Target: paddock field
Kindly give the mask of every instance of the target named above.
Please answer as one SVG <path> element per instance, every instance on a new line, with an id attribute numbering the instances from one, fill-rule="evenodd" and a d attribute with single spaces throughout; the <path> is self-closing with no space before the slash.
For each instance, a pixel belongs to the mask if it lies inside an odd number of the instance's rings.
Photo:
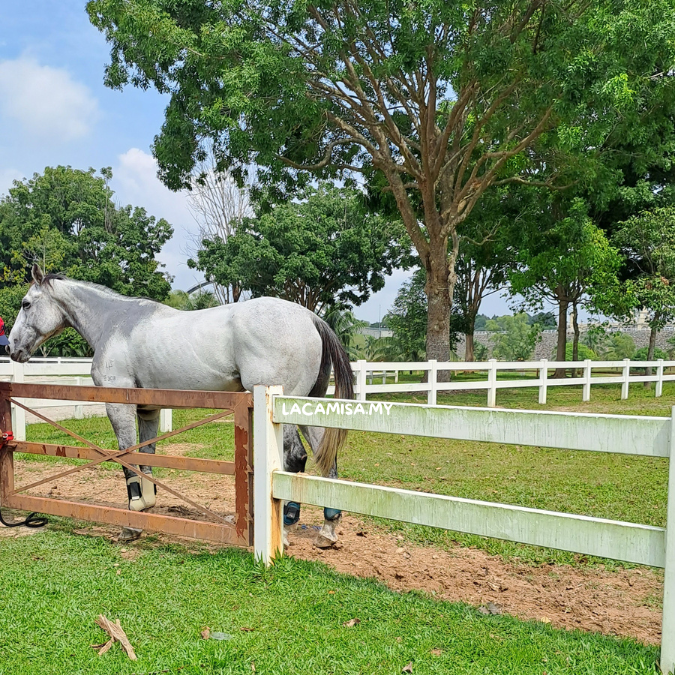
<path id="1" fill-rule="evenodd" d="M 254 672 L 277 673 L 398 673 L 412 660 L 415 673 L 655 673 L 660 615 L 660 571 L 436 530 L 347 516 L 344 523 L 342 547 L 322 554 L 310 546 L 320 511 L 306 508 L 286 560 L 267 574 L 243 554 L 149 536 L 125 548 L 111 542 L 112 531 L 54 519 L 44 532 L 0 530 L 0 673 L 47 673 Z M 345 479 L 657 525 L 665 525 L 667 460 L 351 432 L 339 469 Z M 538 406 L 536 389 L 499 390 L 497 404 L 504 407 L 669 416 L 675 397 L 675 383 L 666 383 L 660 400 L 641 385 L 631 386 L 630 399 L 621 402 L 619 386 L 593 386 L 591 402 L 581 403 L 580 387 L 551 387 L 547 406 Z M 121 505 L 125 497 L 121 471 L 106 466 L 43 488 L 52 496 L 78 495 Z M 216 423 L 163 442 L 159 451 L 215 458 L 231 458 L 232 424 Z M 100 611 L 121 620 L 145 663 L 131 664 L 112 651 L 100 658 L 88 647 L 102 638 L 93 620 Z M 229 490 L 209 477 L 161 469 L 157 474 L 214 509 L 226 513 Z M 108 419 L 69 420 L 66 426 L 105 447 L 116 447 Z M 55 458 L 17 457 L 17 485 L 56 471 Z M 439 404 L 484 405 L 485 392 L 439 393 Z M 28 426 L 29 441 L 66 442 L 59 431 L 42 424 Z M 227 642 L 202 641 L 198 634 L 204 625 L 235 635 Z M 202 411 L 175 411 L 174 428 L 206 414 Z M 485 616 L 474 607 L 492 601 L 503 614 Z M 387 399 L 426 402 L 426 397 L 395 395 Z M 161 495 L 162 509 L 182 509 Z M 333 570 L 384 581 L 342 577 Z M 362 622 L 350 629 L 341 624 L 356 617 Z"/>

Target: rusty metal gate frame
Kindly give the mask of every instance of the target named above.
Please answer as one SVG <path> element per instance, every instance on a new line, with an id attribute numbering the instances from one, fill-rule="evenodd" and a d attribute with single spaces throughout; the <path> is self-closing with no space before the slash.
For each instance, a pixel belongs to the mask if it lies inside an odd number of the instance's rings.
<path id="1" fill-rule="evenodd" d="M 18 383 L 0 383 L 0 429 L 4 432 L 12 432 L 11 407 L 13 403 L 74 438 L 84 443 L 86 447 L 47 444 L 10 440 L 0 448 L 0 505 L 5 507 L 147 530 L 246 547 L 253 544 L 252 396 L 248 393 L 118 388 L 66 385 L 50 385 Z M 20 494 L 26 490 L 108 461 L 113 461 L 136 473 L 141 473 L 131 462 L 144 465 L 235 476 L 235 523 L 230 523 L 221 516 L 195 502 L 150 476 L 141 474 L 155 484 L 219 522 L 202 521 L 79 502 Z M 102 448 L 17 401 L 15 397 L 24 398 L 64 400 L 163 406 L 167 408 L 221 408 L 220 412 L 176 430 L 137 444 L 125 450 L 111 450 Z M 235 462 L 229 461 L 139 453 L 139 448 L 233 414 L 235 429 Z M 91 460 L 86 464 L 71 468 L 39 481 L 16 488 L 14 484 L 14 452 Z"/>

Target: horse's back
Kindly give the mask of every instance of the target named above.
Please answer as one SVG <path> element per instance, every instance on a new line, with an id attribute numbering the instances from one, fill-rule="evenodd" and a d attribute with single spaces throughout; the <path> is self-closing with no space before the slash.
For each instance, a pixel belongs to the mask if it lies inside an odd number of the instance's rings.
<path id="1" fill-rule="evenodd" d="M 318 376 L 322 350 L 321 339 L 314 324 L 314 316 L 307 308 L 276 298 L 263 297 L 233 304 L 189 312 L 183 312 L 160 306 L 157 311 L 138 324 L 130 337 L 129 351 L 137 379 L 142 386 L 225 390 L 250 389 L 257 384 L 282 384 L 286 392 L 303 395 L 311 390 Z"/>

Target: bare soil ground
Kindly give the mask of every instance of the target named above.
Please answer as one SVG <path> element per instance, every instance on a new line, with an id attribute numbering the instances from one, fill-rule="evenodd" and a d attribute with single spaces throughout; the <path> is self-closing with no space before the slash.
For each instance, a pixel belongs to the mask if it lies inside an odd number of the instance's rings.
<path id="1" fill-rule="evenodd" d="M 523 619 L 539 620 L 561 628 L 580 629 L 633 638 L 645 643 L 660 643 L 662 574 L 646 567 L 608 572 L 600 568 L 547 565 L 538 567 L 508 562 L 479 550 L 457 546 L 450 551 L 409 545 L 403 539 L 349 514 L 344 515 L 338 546 L 324 551 L 312 545 L 323 515 L 320 509 L 304 507 L 300 524 L 290 533 L 288 554 L 301 559 L 321 561 L 341 572 L 364 577 L 375 577 L 397 591 L 420 590 L 449 601 L 461 601 L 485 607 L 486 612 L 505 612 Z M 32 491 L 36 495 L 103 503 L 122 508 L 126 506 L 126 491 L 121 472 L 95 468 L 73 474 L 55 483 L 48 482 Z M 201 504 L 223 515 L 231 514 L 234 502 L 234 483 L 217 475 L 189 474 L 170 476 L 161 480 Z M 63 466 L 49 463 L 16 461 L 16 485 L 27 484 L 59 472 Z M 162 492 L 154 512 L 200 518 L 199 514 L 171 495 Z M 87 527 L 77 532 L 114 539 L 118 531 L 109 527 Z M 9 529 L 0 526 L 0 536 L 25 536 L 39 531 L 20 527 Z M 198 448 L 190 444 L 168 446 L 172 455 Z M 124 544 L 128 551 L 134 551 L 134 544 Z M 172 540 L 162 534 L 160 541 Z"/>

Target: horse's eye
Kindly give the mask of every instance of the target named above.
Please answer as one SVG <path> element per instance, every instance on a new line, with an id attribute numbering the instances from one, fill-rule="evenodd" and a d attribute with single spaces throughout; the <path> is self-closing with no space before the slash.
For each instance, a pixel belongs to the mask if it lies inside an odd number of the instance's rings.
<path id="1" fill-rule="evenodd" d="M 31 304 L 29 301 L 23 301 L 22 303 L 22 307 L 24 310 L 28 310 L 30 308 Z"/>

